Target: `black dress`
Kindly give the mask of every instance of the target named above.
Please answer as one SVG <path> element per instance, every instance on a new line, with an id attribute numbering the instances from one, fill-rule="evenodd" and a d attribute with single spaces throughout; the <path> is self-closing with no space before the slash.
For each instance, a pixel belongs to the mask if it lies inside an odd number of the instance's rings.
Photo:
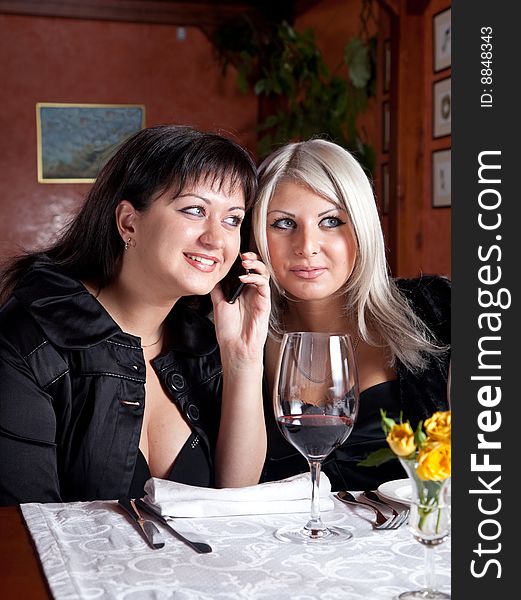
<path id="1" fill-rule="evenodd" d="M 346 441 L 325 460 L 322 468 L 331 481 L 333 490 L 356 490 L 375 489 L 383 482 L 407 477 L 397 458 L 391 460 L 378 467 L 362 467 L 357 464 L 375 450 L 388 447 L 381 425 L 380 407 L 392 418 L 398 420 L 402 412 L 404 420 L 410 420 L 414 429 L 420 420 L 427 418 L 436 411 L 448 409 L 446 386 L 450 352 L 437 356 L 431 355 L 424 370 L 412 373 L 399 360 L 396 366 L 397 380 L 384 382 L 367 389 L 360 394 L 359 414 L 351 434 Z M 416 279 L 399 279 L 395 282 L 415 313 L 430 329 L 440 344 L 450 346 L 450 323 L 451 285 L 449 280 L 444 277 L 426 275 Z M 268 450 L 261 481 L 276 480 L 309 470 L 307 462 L 301 454 L 283 438 L 274 419 L 270 393 L 265 380 L 264 395 L 266 424 L 268 435 Z"/>
<path id="2" fill-rule="evenodd" d="M 196 486 L 210 487 L 212 483 L 211 468 L 206 454 L 200 442 L 200 436 L 196 433 L 192 432 L 181 449 L 171 468 L 167 478 L 168 480 Z M 129 491 L 129 497 L 134 498 L 144 496 L 144 486 L 146 482 L 151 476 L 148 464 L 143 454 L 139 450 L 133 476 Z"/>

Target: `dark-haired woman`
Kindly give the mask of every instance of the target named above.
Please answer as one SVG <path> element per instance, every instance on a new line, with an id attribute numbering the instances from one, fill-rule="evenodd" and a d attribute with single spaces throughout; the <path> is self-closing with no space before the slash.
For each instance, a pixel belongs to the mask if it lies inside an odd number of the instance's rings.
<path id="1" fill-rule="evenodd" d="M 254 253 L 243 253 L 244 264 L 252 273 L 242 278 L 248 285 L 235 304 L 226 303 L 219 285 L 239 252 L 241 222 L 256 190 L 255 165 L 246 151 L 228 138 L 180 126 L 157 126 L 140 131 L 124 143 L 100 173 L 83 206 L 59 240 L 46 250 L 19 257 L 3 273 L 0 319 L 0 504 L 108 499 L 142 494 L 145 481 L 152 475 L 195 485 L 232 487 L 257 483 L 266 453 L 262 406 L 262 358 L 270 308 L 267 270 Z M 194 297 L 212 294 L 213 324 L 194 303 Z"/>

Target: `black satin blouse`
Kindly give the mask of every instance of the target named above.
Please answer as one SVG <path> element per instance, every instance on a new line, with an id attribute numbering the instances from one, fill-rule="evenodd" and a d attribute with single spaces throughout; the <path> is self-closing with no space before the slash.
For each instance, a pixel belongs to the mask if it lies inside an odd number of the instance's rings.
<path id="1" fill-rule="evenodd" d="M 114 499 L 128 495 L 136 464 L 145 403 L 146 366 L 139 338 L 123 331 L 84 286 L 43 255 L 31 266 L 20 280 L 11 297 L 0 309 L 0 506 L 30 502 L 63 502 Z M 213 485 L 213 459 L 219 430 L 222 388 L 222 367 L 213 324 L 181 299 L 167 317 L 169 348 L 151 363 L 165 391 L 192 430 L 201 439 L 197 450 L 205 454 L 206 472 L 210 472 L 206 485 Z M 189 483 L 201 483 L 197 478 Z"/>
<path id="2" fill-rule="evenodd" d="M 195 486 L 208 487 L 212 486 L 212 480 L 211 467 L 207 455 L 202 448 L 200 436 L 196 433 L 192 432 L 181 449 L 172 466 L 167 478 L 168 480 Z M 129 494 L 130 498 L 144 497 L 144 486 L 146 482 L 151 476 L 148 464 L 142 452 L 139 449 L 137 457 L 133 478 L 130 485 Z"/>

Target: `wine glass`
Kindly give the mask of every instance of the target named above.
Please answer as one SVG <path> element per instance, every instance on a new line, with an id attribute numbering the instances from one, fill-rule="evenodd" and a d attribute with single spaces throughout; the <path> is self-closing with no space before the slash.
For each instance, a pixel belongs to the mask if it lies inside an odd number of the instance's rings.
<path id="1" fill-rule="evenodd" d="M 282 434 L 308 460 L 311 477 L 311 513 L 308 522 L 301 528 L 283 527 L 274 533 L 279 540 L 301 543 L 316 543 L 323 540 L 329 543 L 341 542 L 351 538 L 352 534 L 347 530 L 335 527 L 326 527 L 320 518 L 319 493 L 319 481 L 322 462 L 332 451 L 345 442 L 352 430 L 358 413 L 359 399 L 358 378 L 350 336 L 338 334 L 303 332 L 284 333 L 281 345 L 273 395 L 275 419 Z"/>

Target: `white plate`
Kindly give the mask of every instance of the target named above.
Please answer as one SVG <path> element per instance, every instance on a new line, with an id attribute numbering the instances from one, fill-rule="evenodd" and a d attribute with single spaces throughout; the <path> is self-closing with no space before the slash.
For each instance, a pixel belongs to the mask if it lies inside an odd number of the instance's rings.
<path id="1" fill-rule="evenodd" d="M 384 499 L 405 504 L 410 504 L 411 500 L 411 482 L 406 478 L 386 482 L 380 485 L 377 490 L 378 494 Z"/>

